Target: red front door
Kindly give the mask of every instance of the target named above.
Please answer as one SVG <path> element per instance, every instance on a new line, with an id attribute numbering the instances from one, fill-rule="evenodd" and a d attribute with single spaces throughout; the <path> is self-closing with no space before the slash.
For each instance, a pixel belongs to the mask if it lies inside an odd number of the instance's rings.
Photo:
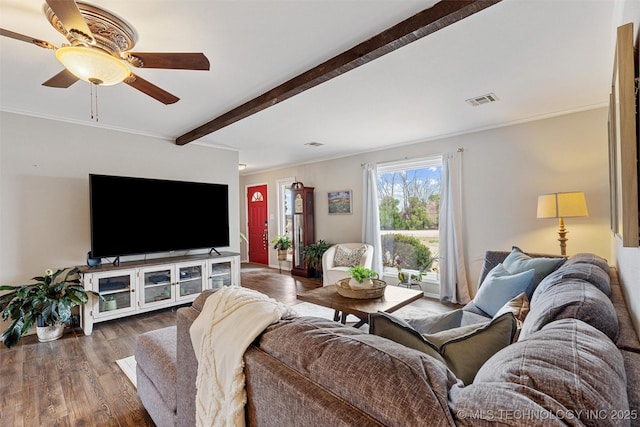
<path id="1" fill-rule="evenodd" d="M 250 186 L 247 191 L 248 221 L 248 248 L 249 262 L 268 265 L 268 252 L 270 243 L 268 234 L 267 201 L 267 185 Z"/>

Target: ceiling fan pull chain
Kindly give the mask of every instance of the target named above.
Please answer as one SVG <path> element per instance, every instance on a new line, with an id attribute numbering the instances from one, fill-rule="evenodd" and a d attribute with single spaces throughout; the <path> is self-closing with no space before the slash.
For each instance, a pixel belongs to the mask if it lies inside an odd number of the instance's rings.
<path id="1" fill-rule="evenodd" d="M 94 119 L 93 102 L 93 85 L 90 85 L 90 117 L 92 121 Z"/>
<path id="2" fill-rule="evenodd" d="M 95 84 L 95 121 L 98 122 L 99 120 L 98 101 L 98 84 Z"/>
<path id="3" fill-rule="evenodd" d="M 96 121 L 97 122 L 99 121 L 98 116 L 98 85 L 96 84 L 90 84 L 91 90 L 90 88 L 91 114 L 91 119 Z M 95 95 L 94 92 L 94 86 L 95 88 Z"/>

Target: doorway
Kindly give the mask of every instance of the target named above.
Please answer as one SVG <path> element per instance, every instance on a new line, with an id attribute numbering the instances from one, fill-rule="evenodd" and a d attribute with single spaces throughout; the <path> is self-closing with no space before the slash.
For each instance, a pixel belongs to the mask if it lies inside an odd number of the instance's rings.
<path id="1" fill-rule="evenodd" d="M 247 188 L 247 210 L 248 232 L 248 252 L 249 262 L 268 265 L 269 242 L 268 225 L 267 184 L 252 186 Z"/>

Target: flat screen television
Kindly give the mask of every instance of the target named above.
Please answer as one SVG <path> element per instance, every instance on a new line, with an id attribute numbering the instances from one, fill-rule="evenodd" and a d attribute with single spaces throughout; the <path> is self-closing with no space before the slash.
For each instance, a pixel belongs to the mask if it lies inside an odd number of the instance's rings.
<path id="1" fill-rule="evenodd" d="M 91 250 L 89 255 L 93 258 L 112 257 L 184 250 L 223 247 L 229 246 L 228 184 L 221 184 L 190 182 L 90 174 L 90 212 Z"/>

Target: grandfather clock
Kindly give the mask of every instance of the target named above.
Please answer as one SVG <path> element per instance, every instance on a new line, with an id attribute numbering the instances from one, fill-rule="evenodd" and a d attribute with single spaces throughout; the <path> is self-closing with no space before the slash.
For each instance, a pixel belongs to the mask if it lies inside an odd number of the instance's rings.
<path id="1" fill-rule="evenodd" d="M 293 225 L 292 229 L 293 237 L 293 246 L 292 267 L 291 274 L 306 277 L 311 276 L 311 270 L 303 258 L 302 254 L 303 248 L 315 242 L 314 200 L 314 187 L 306 187 L 300 182 L 294 182 L 291 187 L 292 192 L 293 214 Z"/>

